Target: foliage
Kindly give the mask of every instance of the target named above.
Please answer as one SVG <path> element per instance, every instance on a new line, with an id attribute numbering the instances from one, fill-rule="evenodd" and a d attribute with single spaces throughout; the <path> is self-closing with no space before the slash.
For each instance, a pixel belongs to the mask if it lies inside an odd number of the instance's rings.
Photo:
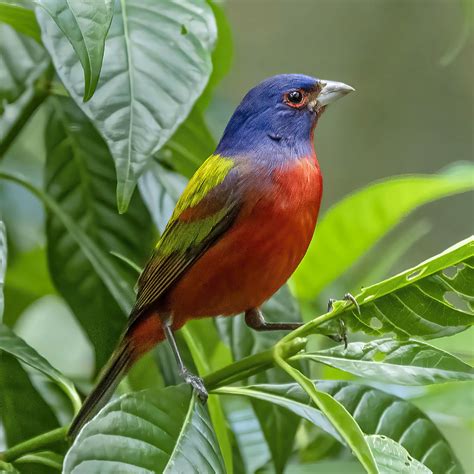
<path id="1" fill-rule="evenodd" d="M 390 267 L 427 228 L 418 226 L 386 249 L 382 259 L 376 244 L 409 213 L 426 203 L 474 189 L 474 166 L 460 163 L 438 174 L 394 177 L 371 184 L 333 205 L 322 217 L 314 241 L 293 279 L 262 307 L 267 319 L 307 322 L 293 333 L 254 333 L 244 324 L 242 316 L 188 322 L 178 335 L 187 365 L 199 372 L 211 394 L 207 406 L 201 405 L 187 385 L 180 384 L 165 344 L 141 360 L 119 387 L 122 395 L 112 400 L 81 432 L 72 445 L 64 438 L 69 421 L 80 406 L 80 394 L 91 389 L 95 376 L 112 351 L 133 301 L 136 270 L 143 266 L 158 234 L 162 231 L 187 180 L 216 146 L 206 125 L 205 112 L 216 84 L 229 69 L 232 45 L 229 26 L 221 8 L 205 0 L 122 1 L 0 0 L 0 157 L 18 157 L 16 146 L 30 139 L 24 126 L 43 115 L 46 162 L 36 164 L 44 173 L 44 185 L 18 172 L 22 168 L 0 163 L 0 182 L 20 186 L 37 198 L 45 208 L 44 246 L 24 250 L 9 238 L 7 266 L 7 233 L 11 222 L 0 220 L 0 317 L 6 313 L 0 328 L 0 428 L 5 433 L 0 458 L 0 472 L 169 472 L 315 472 L 333 472 L 427 473 L 464 472 L 455 447 L 435 423 L 441 400 L 467 411 L 466 393 L 472 390 L 472 356 L 459 350 L 456 340 L 468 333 L 474 314 L 474 241 L 471 237 L 390 278 Z M 87 335 L 96 366 L 86 380 L 69 376 L 18 335 L 35 306 L 51 293 L 61 298 L 74 314 L 74 333 Z M 362 278 L 354 279 L 364 287 L 355 295 L 361 311 L 345 301 L 336 302 L 329 313 L 312 312 L 323 291 L 346 276 L 366 256 L 382 260 Z M 350 331 L 348 347 L 321 345 L 321 334 L 335 334 L 343 324 Z M 57 330 L 53 322 L 34 328 L 45 335 Z"/>

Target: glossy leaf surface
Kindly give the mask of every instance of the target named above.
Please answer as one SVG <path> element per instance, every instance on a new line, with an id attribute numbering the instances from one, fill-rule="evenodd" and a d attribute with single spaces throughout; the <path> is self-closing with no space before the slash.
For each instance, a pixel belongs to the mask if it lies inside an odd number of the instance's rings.
<path id="1" fill-rule="evenodd" d="M 93 98 L 86 103 L 82 103 L 83 80 L 74 51 L 61 31 L 47 13 L 37 10 L 38 20 L 42 30 L 44 43 L 52 57 L 62 81 L 73 98 L 92 121 L 105 140 L 113 156 L 117 174 L 117 199 L 120 212 L 126 211 L 137 180 L 149 159 L 170 137 L 187 116 L 207 83 L 212 69 L 211 54 L 216 37 L 216 26 L 211 8 L 203 1 L 153 1 L 123 0 L 116 3 L 113 20 L 105 44 L 104 58 L 99 82 Z"/>
<path id="2" fill-rule="evenodd" d="M 83 474 L 94 472 L 109 473 L 123 471 L 134 473 L 170 473 L 181 472 L 224 473 L 225 469 L 215 436 L 206 409 L 191 393 L 189 386 L 181 385 L 158 390 L 149 390 L 124 396 L 109 404 L 89 423 L 85 426 L 76 439 L 65 460 L 63 473 Z"/>
<path id="3" fill-rule="evenodd" d="M 36 0 L 36 4 L 47 12 L 71 44 L 79 59 L 84 73 L 84 88 L 83 98 L 86 102 L 92 97 L 99 79 L 104 51 L 105 40 L 113 15 L 113 6 L 114 0 Z"/>
<path id="4" fill-rule="evenodd" d="M 326 364 L 364 378 L 371 378 L 391 383 L 411 385 L 421 385 L 458 380 L 472 380 L 474 376 L 474 369 L 455 356 L 425 343 L 413 340 L 407 341 L 398 341 L 390 339 L 382 339 L 366 343 L 358 342 L 350 343 L 345 350 L 343 345 L 314 353 L 306 353 L 296 357 Z"/>

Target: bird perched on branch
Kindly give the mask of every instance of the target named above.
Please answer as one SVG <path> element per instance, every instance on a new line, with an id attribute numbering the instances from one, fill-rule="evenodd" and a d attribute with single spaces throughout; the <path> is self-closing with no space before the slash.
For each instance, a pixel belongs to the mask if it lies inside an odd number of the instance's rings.
<path id="1" fill-rule="evenodd" d="M 230 119 L 215 153 L 204 162 L 189 182 L 139 279 L 137 299 L 124 334 L 95 388 L 87 398 L 70 428 L 69 434 L 73 438 L 110 396 L 123 375 L 137 359 L 160 342 L 167 339 L 175 355 L 179 370 L 185 381 L 191 384 L 203 401 L 208 397 L 201 379 L 187 370 L 182 361 L 173 333 L 191 319 L 245 312 L 245 322 L 255 330 L 294 329 L 299 323 L 267 323 L 259 309 L 289 278 L 303 257 L 312 238 L 316 223 L 322 195 L 322 179 L 313 144 L 313 133 L 318 121 L 328 104 L 352 91 L 351 87 L 342 83 L 316 79 L 305 75 L 290 74 L 275 76 L 265 80 L 248 92 Z"/>

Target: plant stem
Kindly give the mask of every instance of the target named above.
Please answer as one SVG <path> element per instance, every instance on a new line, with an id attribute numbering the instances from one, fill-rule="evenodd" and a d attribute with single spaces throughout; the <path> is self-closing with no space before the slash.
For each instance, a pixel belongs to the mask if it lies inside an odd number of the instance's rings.
<path id="1" fill-rule="evenodd" d="M 42 434 L 18 444 L 0 454 L 0 460 L 7 462 L 13 461 L 23 455 L 43 449 L 48 446 L 57 442 L 66 440 L 68 426 L 64 426 Z"/>
<path id="2" fill-rule="evenodd" d="M 25 125 L 36 110 L 50 94 L 49 88 L 53 70 L 50 66 L 41 78 L 38 79 L 33 89 L 33 93 L 29 101 L 24 106 L 20 113 L 16 118 L 14 122 L 0 142 L 0 159 L 4 157 L 9 148 L 16 138 L 20 133 Z"/>
<path id="3" fill-rule="evenodd" d="M 204 377 L 204 382 L 209 391 L 228 384 L 233 383 L 270 368 L 274 366 L 274 350 L 273 348 L 266 351 L 253 355 L 247 357 L 220 369 Z M 290 358 L 305 347 L 306 343 L 306 339 L 302 338 L 295 338 L 281 345 L 279 350 L 283 352 L 285 358 Z"/>

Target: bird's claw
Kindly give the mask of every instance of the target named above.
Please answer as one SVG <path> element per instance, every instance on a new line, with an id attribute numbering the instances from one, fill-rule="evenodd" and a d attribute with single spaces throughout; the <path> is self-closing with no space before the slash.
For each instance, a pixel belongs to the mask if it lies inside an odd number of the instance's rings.
<path id="1" fill-rule="evenodd" d="M 351 302 L 354 306 L 359 316 L 361 315 L 360 307 L 357 301 L 354 296 L 350 293 L 346 293 L 343 298 L 343 300 Z"/>
<path id="2" fill-rule="evenodd" d="M 203 381 L 202 378 L 199 377 L 186 370 L 182 374 L 184 381 L 190 385 L 196 392 L 200 401 L 204 404 L 207 402 L 208 397 L 208 393 Z"/>

